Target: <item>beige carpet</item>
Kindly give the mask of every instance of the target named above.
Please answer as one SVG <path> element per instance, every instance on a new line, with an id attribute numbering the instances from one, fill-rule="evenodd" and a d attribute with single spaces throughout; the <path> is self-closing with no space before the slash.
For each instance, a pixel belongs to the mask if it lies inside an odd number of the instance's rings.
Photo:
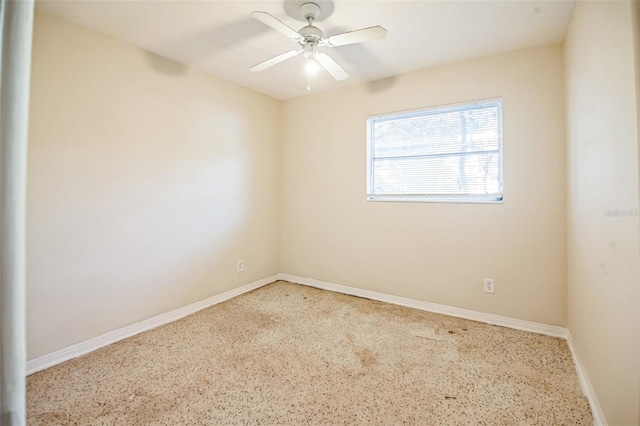
<path id="1" fill-rule="evenodd" d="M 563 340 L 405 308 L 286 283 L 278 282 L 185 318 L 28 377 L 28 425 L 110 425 L 329 424 L 522 425 L 588 425 L 593 422 L 587 401 L 580 390 L 568 347 Z"/>

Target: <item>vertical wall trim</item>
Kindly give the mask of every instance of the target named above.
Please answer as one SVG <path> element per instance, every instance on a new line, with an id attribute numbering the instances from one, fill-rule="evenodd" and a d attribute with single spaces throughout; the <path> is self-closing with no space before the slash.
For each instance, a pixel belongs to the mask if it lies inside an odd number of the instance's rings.
<path id="1" fill-rule="evenodd" d="M 0 347 L 0 409 L 2 425 L 20 426 L 26 424 L 25 409 L 26 336 L 25 243 L 26 181 L 28 113 L 34 2 L 25 0 L 3 1 L 0 13 L 2 29 L 1 37 L 2 45 L 0 68 L 0 328 L 1 332 Z"/>

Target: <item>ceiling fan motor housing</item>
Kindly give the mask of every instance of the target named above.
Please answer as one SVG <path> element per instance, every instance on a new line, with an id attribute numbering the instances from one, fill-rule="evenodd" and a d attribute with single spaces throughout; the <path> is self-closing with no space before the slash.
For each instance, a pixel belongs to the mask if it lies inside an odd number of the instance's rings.
<path id="1" fill-rule="evenodd" d="M 323 32 L 318 28 L 312 25 L 307 25 L 299 30 L 298 33 L 305 39 L 300 43 L 303 44 L 310 42 L 317 43 L 323 37 Z"/>

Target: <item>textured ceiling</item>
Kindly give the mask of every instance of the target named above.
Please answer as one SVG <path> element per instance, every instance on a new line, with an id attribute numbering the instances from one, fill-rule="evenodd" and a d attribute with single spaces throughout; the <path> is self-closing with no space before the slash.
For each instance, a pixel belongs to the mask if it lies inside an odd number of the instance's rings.
<path id="1" fill-rule="evenodd" d="M 557 0 L 447 1 L 415 1 L 319 0 L 322 10 L 317 25 L 327 36 L 351 30 L 380 24 L 388 30 L 388 38 L 362 44 L 323 49 L 346 69 L 351 77 L 343 82 L 336 82 L 323 70 L 316 77 L 314 92 L 328 90 L 341 86 L 373 81 L 435 65 L 562 41 L 569 21 L 574 1 Z M 254 9 L 269 12 L 296 30 L 305 25 L 297 12 L 302 1 L 241 1 L 237 0 L 193 1 L 176 0 L 170 1 L 59 1 L 43 0 L 36 3 L 39 11 L 57 16 L 179 62 L 193 66 L 278 99 L 287 99 L 307 94 L 303 57 L 299 56 L 259 73 L 249 72 L 250 67 L 266 59 L 297 47 L 296 43 L 250 16 Z"/>

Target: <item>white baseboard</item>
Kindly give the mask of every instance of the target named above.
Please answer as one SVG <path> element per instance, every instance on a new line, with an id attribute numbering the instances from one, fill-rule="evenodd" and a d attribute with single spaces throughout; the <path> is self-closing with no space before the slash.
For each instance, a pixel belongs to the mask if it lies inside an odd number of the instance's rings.
<path id="1" fill-rule="evenodd" d="M 602 409 L 596 396 L 595 390 L 593 388 L 583 364 L 578 356 L 574 346 L 573 340 L 570 331 L 566 338 L 572 356 L 581 388 L 584 394 L 587 398 L 594 418 L 594 426 L 607 426 L 607 422 Z"/>
<path id="2" fill-rule="evenodd" d="M 566 338 L 568 334 L 567 328 L 492 314 L 423 301 L 352 287 L 303 277 L 280 273 L 278 279 L 331 291 L 365 298 L 421 310 L 472 320 L 489 324 L 556 337 Z"/>
<path id="3" fill-rule="evenodd" d="M 27 366 L 27 375 L 31 374 L 91 352 L 103 347 L 143 332 L 177 320 L 201 310 L 264 286 L 277 280 L 277 274 L 269 277 L 256 281 L 189 305 L 121 328 L 96 337 L 28 361 Z"/>

